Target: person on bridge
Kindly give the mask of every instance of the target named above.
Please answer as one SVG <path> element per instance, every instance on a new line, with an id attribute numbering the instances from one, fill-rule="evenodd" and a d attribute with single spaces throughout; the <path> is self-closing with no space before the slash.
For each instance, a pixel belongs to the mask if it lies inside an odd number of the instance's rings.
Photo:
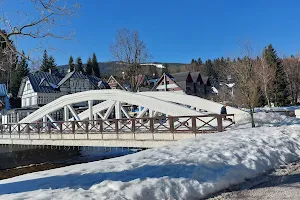
<path id="1" fill-rule="evenodd" d="M 227 108 L 226 110 L 227 104 L 226 102 L 222 107 L 221 110 L 220 114 L 227 114 Z M 225 118 L 226 118 L 226 117 L 225 116 Z"/>
<path id="2" fill-rule="evenodd" d="M 227 115 L 227 111 L 226 106 L 227 108 L 227 103 L 223 103 L 225 104 L 222 106 L 220 114 L 222 115 Z M 230 118 L 228 118 L 225 116 L 222 118 L 225 120 L 231 121 L 232 123 L 232 119 Z"/>
<path id="3" fill-rule="evenodd" d="M 225 104 L 222 106 L 220 114 L 222 115 L 227 115 L 227 111 L 226 106 L 227 108 L 227 103 L 223 103 Z M 226 120 L 227 119 L 226 116 L 224 116 L 223 119 Z"/>

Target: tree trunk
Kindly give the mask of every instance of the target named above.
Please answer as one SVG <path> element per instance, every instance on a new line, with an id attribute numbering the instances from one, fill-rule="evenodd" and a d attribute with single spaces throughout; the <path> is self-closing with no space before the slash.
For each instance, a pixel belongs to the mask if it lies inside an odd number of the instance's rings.
<path id="1" fill-rule="evenodd" d="M 255 126 L 254 117 L 254 108 L 251 107 L 250 110 L 251 120 L 252 128 L 256 127 Z"/>
<path id="2" fill-rule="evenodd" d="M 267 101 L 268 107 L 272 107 L 271 106 L 269 98 L 267 91 L 267 87 L 265 83 L 264 86 L 264 90 L 265 96 Z"/>

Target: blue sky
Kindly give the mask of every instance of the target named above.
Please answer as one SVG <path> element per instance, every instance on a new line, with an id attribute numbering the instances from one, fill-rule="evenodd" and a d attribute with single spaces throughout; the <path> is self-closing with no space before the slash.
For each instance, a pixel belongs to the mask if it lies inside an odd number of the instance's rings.
<path id="1" fill-rule="evenodd" d="M 139 31 L 141 37 L 145 42 L 153 58 L 152 61 L 189 63 L 192 58 L 212 59 L 218 57 L 233 57 L 238 55 L 238 41 L 250 40 L 258 53 L 265 46 L 272 43 L 280 56 L 284 54 L 289 55 L 300 51 L 300 16 L 299 11 L 300 1 L 294 0 L 285 1 L 275 0 L 253 0 L 249 1 L 235 0 L 150 0 L 77 0 L 81 5 L 81 9 L 78 15 L 72 19 L 71 24 L 63 31 L 76 30 L 76 35 L 74 41 L 49 40 L 49 44 L 56 47 L 57 51 L 50 52 L 55 58 L 58 64 L 67 64 L 70 54 L 74 57 L 81 56 L 84 62 L 95 51 L 99 61 L 107 61 L 114 60 L 109 50 L 109 46 L 113 43 L 118 29 L 124 28 L 135 29 Z M 35 42 L 23 40 L 18 40 L 18 47 L 27 51 L 34 46 Z M 14 11 L 15 6 L 7 6 L 8 9 Z"/>

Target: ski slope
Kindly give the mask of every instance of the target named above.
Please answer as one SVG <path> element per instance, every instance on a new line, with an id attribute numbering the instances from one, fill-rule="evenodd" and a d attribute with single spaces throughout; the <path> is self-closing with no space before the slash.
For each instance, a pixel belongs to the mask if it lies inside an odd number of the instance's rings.
<path id="1" fill-rule="evenodd" d="M 278 165 L 291 162 L 300 158 L 300 121 L 295 118 L 290 118 L 277 114 L 258 113 L 255 117 L 260 127 L 251 129 L 248 119 L 234 129 L 221 133 L 205 135 L 175 143 L 164 147 L 151 149 L 122 157 L 82 164 L 24 175 L 0 181 L 0 199 L 6 200 L 17 199 L 68 199 L 72 200 L 99 199 L 141 199 L 145 200 L 162 199 L 199 199 L 228 187 L 230 185 L 242 182 L 247 178 L 252 178 Z"/>

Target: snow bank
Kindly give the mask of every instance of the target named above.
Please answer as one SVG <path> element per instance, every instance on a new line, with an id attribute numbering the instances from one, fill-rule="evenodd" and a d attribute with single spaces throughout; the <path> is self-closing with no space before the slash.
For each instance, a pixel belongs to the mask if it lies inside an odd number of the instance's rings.
<path id="1" fill-rule="evenodd" d="M 268 125 L 253 129 L 240 126 L 238 129 L 215 134 L 204 135 L 191 139 L 177 142 L 167 146 L 148 150 L 118 158 L 94 162 L 34 173 L 0 181 L 0 199 L 74 199 L 78 200 L 85 199 L 141 199 L 145 200 L 162 199 L 198 199 L 225 188 L 232 184 L 243 182 L 247 178 L 252 178 L 278 165 L 294 161 L 300 158 L 300 125 L 296 124 L 292 125 L 288 118 L 282 119 L 278 114 L 273 121 L 269 116 L 261 114 L 256 116 L 257 121 L 269 123 Z M 286 125 L 280 122 L 285 120 Z"/>
<path id="2" fill-rule="evenodd" d="M 254 120 L 257 128 L 258 127 L 263 127 L 261 126 L 268 127 L 272 127 L 285 126 L 299 124 L 300 126 L 300 119 L 298 118 L 293 117 L 289 117 L 283 114 L 279 113 L 269 112 L 270 113 L 261 112 L 257 112 L 259 113 L 254 113 Z M 249 115 L 245 115 L 244 118 L 241 119 L 235 127 L 234 125 L 234 129 L 249 128 L 251 128 L 251 116 Z"/>

